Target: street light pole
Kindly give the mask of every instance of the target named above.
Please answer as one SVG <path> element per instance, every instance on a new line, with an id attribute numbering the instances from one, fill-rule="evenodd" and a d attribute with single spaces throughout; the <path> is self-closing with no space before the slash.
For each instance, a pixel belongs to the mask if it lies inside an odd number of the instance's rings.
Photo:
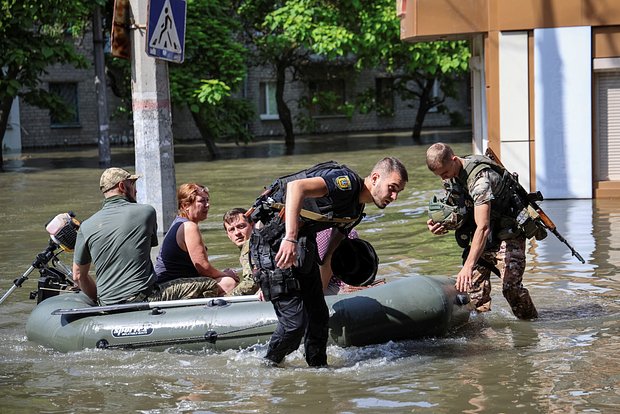
<path id="1" fill-rule="evenodd" d="M 94 51 L 95 73 L 95 83 L 97 99 L 98 127 L 99 132 L 98 137 L 99 161 L 99 166 L 103 168 L 109 167 L 111 162 L 111 156 L 109 134 L 109 121 L 107 95 L 107 85 L 105 71 L 105 63 L 104 58 L 101 7 L 97 3 L 94 7 L 93 20 L 93 39 Z"/>

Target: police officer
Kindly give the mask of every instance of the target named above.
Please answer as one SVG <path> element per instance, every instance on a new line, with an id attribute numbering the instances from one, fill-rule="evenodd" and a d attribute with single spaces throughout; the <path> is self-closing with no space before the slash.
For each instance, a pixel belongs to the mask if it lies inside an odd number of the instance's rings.
<path id="1" fill-rule="evenodd" d="M 333 252 L 346 233 L 361 220 L 365 204 L 373 202 L 381 210 L 395 200 L 408 180 L 407 170 L 397 158 L 387 157 L 378 162 L 367 177 L 362 178 L 350 168 L 332 161 L 319 164 L 295 174 L 279 178 L 257 200 L 252 211 L 252 219 L 256 224 L 250 240 L 250 257 L 255 276 L 260 285 L 262 295 L 273 304 L 279 322 L 269 342 L 266 360 L 271 364 L 279 364 L 289 354 L 298 348 L 305 334 L 305 357 L 308 365 L 318 367 L 327 365 L 328 309 L 323 295 L 319 269 L 316 232 L 328 228 L 336 228 L 341 231 L 333 231 L 325 260 L 329 261 Z"/>
<path id="2" fill-rule="evenodd" d="M 428 168 L 443 180 L 446 189 L 456 189 L 462 195 L 447 194 L 447 198 L 460 198 L 460 207 L 466 207 L 470 218 L 461 223 L 460 218 L 456 220 L 457 226 L 462 226 L 457 232 L 457 238 L 461 247 L 465 247 L 463 266 L 457 275 L 456 286 L 458 290 L 468 292 L 478 311 L 483 312 L 491 309 L 491 292 L 490 275 L 493 270 L 502 280 L 502 292 L 516 317 L 525 320 L 537 318 L 538 314 L 527 289 L 521 284 L 525 268 L 525 233 L 515 218 L 523 208 L 510 185 L 501 173 L 502 169 L 489 158 L 484 156 L 457 157 L 448 145 L 438 142 L 428 148 L 426 158 Z M 431 232 L 438 235 L 447 233 L 455 225 L 454 214 L 450 213 L 445 216 L 450 218 L 450 223 L 445 225 L 431 218 L 426 222 Z M 460 237 L 465 241 L 465 245 L 461 244 Z"/>

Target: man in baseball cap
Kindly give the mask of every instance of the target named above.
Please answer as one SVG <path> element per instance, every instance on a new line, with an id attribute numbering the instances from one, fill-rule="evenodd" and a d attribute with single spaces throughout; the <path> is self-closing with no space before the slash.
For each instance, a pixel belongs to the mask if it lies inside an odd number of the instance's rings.
<path id="1" fill-rule="evenodd" d="M 114 167 L 105 170 L 102 174 L 100 180 L 100 188 L 103 193 L 107 192 L 118 185 L 121 182 L 128 180 L 132 180 L 134 181 L 141 177 L 138 175 L 132 174 L 125 170 L 125 169 Z"/>
<path id="2" fill-rule="evenodd" d="M 144 301 L 155 294 L 155 276 L 150 256 L 151 248 L 158 245 L 156 211 L 151 205 L 136 203 L 136 180 L 140 177 L 120 168 L 108 168 L 102 174 L 100 180 L 100 188 L 105 199 L 102 208 L 83 222 L 78 231 L 73 260 L 73 278 L 82 291 L 101 305 Z M 95 266 L 97 276 L 93 279 L 89 273 L 92 262 Z"/>

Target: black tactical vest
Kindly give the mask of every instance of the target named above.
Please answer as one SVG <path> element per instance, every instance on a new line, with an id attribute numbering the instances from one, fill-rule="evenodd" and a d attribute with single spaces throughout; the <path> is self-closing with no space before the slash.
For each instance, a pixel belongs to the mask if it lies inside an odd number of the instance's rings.
<path id="1" fill-rule="evenodd" d="M 316 220 L 302 215 L 301 219 L 304 224 L 299 230 L 305 234 L 311 232 L 315 233 L 322 230 L 333 227 L 350 228 L 359 223 L 363 215 L 364 204 L 356 203 L 350 203 L 335 205 L 333 200 L 328 196 L 317 198 L 305 198 L 301 209 L 325 216 L 320 220 Z M 278 178 L 269 186 L 272 190 L 270 197 L 276 202 L 283 204 L 286 202 L 286 186 L 289 182 L 301 179 L 317 176 L 316 172 L 323 170 L 346 168 L 350 171 L 350 179 L 354 181 L 359 193 L 363 184 L 363 179 L 354 172 L 343 165 L 332 161 L 327 161 L 313 166 L 305 170 Z"/>
<path id="2" fill-rule="evenodd" d="M 286 201 L 286 186 L 288 182 L 301 179 L 315 177 L 317 171 L 341 168 L 345 166 L 332 161 L 328 161 L 314 166 L 308 169 L 276 179 L 266 191 L 267 201 L 261 202 L 257 199 L 258 211 L 255 217 L 263 224 L 255 226 L 250 241 L 250 261 L 253 268 L 272 271 L 269 275 L 264 274 L 256 276 L 256 279 L 269 277 L 269 283 L 273 284 L 272 272 L 276 271 L 275 258 L 285 232 L 285 222 L 279 213 Z M 330 196 L 316 198 L 306 198 L 302 206 L 303 210 L 317 214 L 316 220 L 302 214 L 298 235 L 296 272 L 305 273 L 309 271 L 317 259 L 317 250 L 315 238 L 316 232 L 329 228 L 336 227 L 347 229 L 354 227 L 362 219 L 364 204 L 360 202 L 335 205 Z M 349 179 L 357 181 L 353 184 L 355 191 L 354 197 L 357 201 L 364 181 L 350 169 Z M 280 276 L 284 281 L 292 276 L 289 272 L 285 272 Z"/>

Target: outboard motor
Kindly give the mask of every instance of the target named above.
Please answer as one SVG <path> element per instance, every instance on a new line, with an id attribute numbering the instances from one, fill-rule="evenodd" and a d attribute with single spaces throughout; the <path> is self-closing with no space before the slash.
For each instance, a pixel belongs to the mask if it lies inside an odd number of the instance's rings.
<path id="1" fill-rule="evenodd" d="M 75 217 L 73 212 L 59 214 L 56 216 L 46 224 L 46 229 L 50 235 L 51 240 L 59 245 L 64 251 L 74 251 L 77 235 L 77 230 L 79 229 L 80 223 Z"/>
<path id="2" fill-rule="evenodd" d="M 37 290 L 30 292 L 30 299 L 37 299 L 37 304 L 52 296 L 57 296 L 60 292 L 69 288 L 72 289 L 76 287 L 72 279 L 71 269 L 62 263 L 58 257 L 64 251 L 70 252 L 74 249 L 80 222 L 76 219 L 73 212 L 59 214 L 46 224 L 46 229 L 50 235 L 49 243 L 46 249 L 36 255 L 35 259 L 27 271 L 20 277 L 14 280 L 13 285 L 0 299 L 0 304 L 17 288 L 21 286 L 27 280 L 29 275 L 37 268 L 40 274 Z"/>

